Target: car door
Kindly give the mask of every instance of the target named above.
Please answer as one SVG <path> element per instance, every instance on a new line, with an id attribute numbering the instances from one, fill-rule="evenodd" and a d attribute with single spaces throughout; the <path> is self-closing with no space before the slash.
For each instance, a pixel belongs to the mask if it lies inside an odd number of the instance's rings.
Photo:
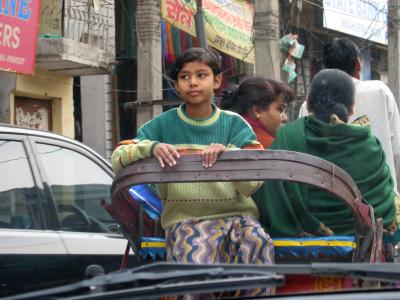
<path id="1" fill-rule="evenodd" d="M 88 266 L 95 264 L 102 266 L 106 272 L 118 270 L 121 262 L 126 245 L 126 241 L 119 230 L 119 226 L 101 206 L 101 200 L 110 200 L 110 189 L 113 178 L 113 173 L 109 164 L 80 144 L 65 141 L 35 137 L 30 138 L 35 151 L 35 156 L 40 168 L 45 187 L 53 201 L 53 208 L 56 212 L 57 222 L 53 223 L 53 230 L 58 230 L 68 252 L 69 266 L 68 272 L 72 272 L 74 277 L 82 279 Z"/>
<path id="2" fill-rule="evenodd" d="M 66 267 L 67 263 L 66 256 L 67 251 L 58 233 L 45 231 L 46 223 L 44 216 L 43 206 L 47 201 L 41 180 L 33 158 L 30 152 L 30 148 L 26 135 L 12 134 L 0 134 L 0 296 L 10 293 L 21 292 L 34 288 L 40 288 L 44 282 L 65 283 L 60 277 L 60 270 Z"/>

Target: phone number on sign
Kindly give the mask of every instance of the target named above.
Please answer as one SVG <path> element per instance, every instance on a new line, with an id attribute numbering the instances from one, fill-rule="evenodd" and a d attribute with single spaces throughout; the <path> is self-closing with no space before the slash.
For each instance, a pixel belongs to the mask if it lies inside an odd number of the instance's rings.
<path id="1" fill-rule="evenodd" d="M 2 62 L 6 61 L 6 62 L 18 65 L 22 65 L 24 63 L 25 59 L 26 58 L 13 56 L 12 55 L 0 54 L 0 62 Z"/>

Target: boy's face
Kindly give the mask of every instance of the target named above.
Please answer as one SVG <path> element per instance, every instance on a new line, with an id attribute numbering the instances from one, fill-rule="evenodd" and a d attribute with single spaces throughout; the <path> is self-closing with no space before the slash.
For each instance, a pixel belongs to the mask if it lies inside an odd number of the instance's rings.
<path id="1" fill-rule="evenodd" d="M 267 131 L 270 135 L 275 136 L 276 131 L 287 118 L 285 114 L 286 105 L 283 96 L 279 95 L 269 106 L 266 110 L 259 110 L 257 114 L 257 119 L 263 124 Z"/>
<path id="2" fill-rule="evenodd" d="M 218 89 L 221 85 L 222 77 L 221 75 L 214 76 L 212 69 L 206 64 L 198 61 L 190 62 L 184 64 L 182 68 L 178 74 L 178 78 L 175 82 L 175 87 L 181 95 L 185 101 L 186 105 L 199 105 L 204 104 L 211 103 L 212 98 L 214 89 Z"/>

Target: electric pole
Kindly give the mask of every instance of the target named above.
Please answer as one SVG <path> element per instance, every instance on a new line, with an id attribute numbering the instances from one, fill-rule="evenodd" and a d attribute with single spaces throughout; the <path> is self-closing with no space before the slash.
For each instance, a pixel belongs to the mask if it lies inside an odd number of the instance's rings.
<path id="1" fill-rule="evenodd" d="M 162 112 L 162 105 L 152 105 L 145 103 L 153 100 L 162 99 L 162 61 L 161 38 L 159 0 L 138 0 L 136 13 L 137 21 L 137 37 L 138 41 L 137 50 L 137 100 L 144 104 L 137 108 L 137 128 L 154 117 Z"/>
<path id="2" fill-rule="evenodd" d="M 279 0 L 255 0 L 255 14 L 254 18 L 255 40 L 255 71 L 257 75 L 264 76 L 278 80 L 280 80 L 281 71 L 280 70 L 279 28 Z"/>
<path id="3" fill-rule="evenodd" d="M 195 18 L 196 35 L 198 42 L 199 47 L 204 48 L 208 47 L 207 46 L 207 45 L 204 22 L 202 0 L 197 0 L 196 3 L 196 8 L 197 6 Z"/>

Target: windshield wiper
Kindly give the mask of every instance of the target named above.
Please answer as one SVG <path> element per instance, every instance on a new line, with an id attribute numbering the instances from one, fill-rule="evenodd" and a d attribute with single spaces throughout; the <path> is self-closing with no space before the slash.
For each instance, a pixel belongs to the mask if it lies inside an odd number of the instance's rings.
<path id="1" fill-rule="evenodd" d="M 396 263 L 319 263 L 297 264 L 279 264 L 269 265 L 217 264 L 210 265 L 202 264 L 173 264 L 165 262 L 159 262 L 139 267 L 142 270 L 150 271 L 161 270 L 169 270 L 171 267 L 177 270 L 187 270 L 204 269 L 217 267 L 222 267 L 226 270 L 238 270 L 255 272 L 257 270 L 264 272 L 268 272 L 287 275 L 290 274 L 321 275 L 327 276 L 331 275 L 340 276 L 345 276 L 367 280 L 377 280 L 387 282 L 391 282 L 400 281 L 400 269 Z"/>
<path id="2" fill-rule="evenodd" d="M 390 263 L 378 263 L 374 264 L 364 263 L 320 263 L 298 264 L 255 265 L 233 264 L 185 264 L 161 262 L 157 262 L 121 272 L 112 273 L 69 285 L 20 295 L 16 298 L 11 297 L 6 299 L 35 299 L 39 298 L 56 299 L 60 298 L 67 299 L 117 299 L 151 297 L 182 294 L 212 292 L 284 286 L 284 275 L 295 274 L 321 276 L 343 276 L 357 279 L 382 281 L 389 282 L 400 281 L 400 268 L 396 268 Z"/>
<path id="3" fill-rule="evenodd" d="M 227 291 L 244 290 L 263 287 L 265 288 L 283 286 L 284 282 L 284 276 L 275 274 L 265 269 L 237 268 L 226 268 L 227 265 L 204 265 L 204 268 L 200 267 L 192 268 L 194 264 L 187 264 L 183 269 L 181 264 L 156 263 L 120 272 L 116 272 L 86 280 L 77 283 L 19 295 L 14 297 L 9 297 L 4 299 L 77 299 L 116 299 L 153 297 L 182 294 Z"/>

